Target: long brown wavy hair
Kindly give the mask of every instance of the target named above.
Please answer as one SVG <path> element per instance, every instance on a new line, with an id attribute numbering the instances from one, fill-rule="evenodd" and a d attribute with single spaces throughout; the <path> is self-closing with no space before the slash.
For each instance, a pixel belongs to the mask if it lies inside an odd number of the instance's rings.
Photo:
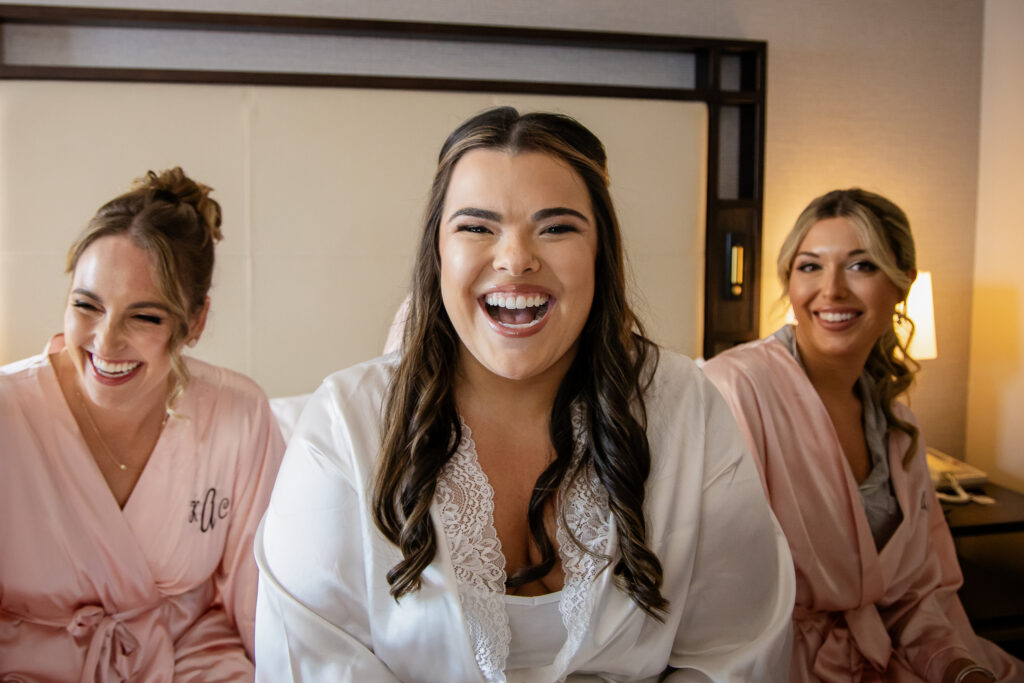
<path id="1" fill-rule="evenodd" d="M 154 275 L 173 323 L 168 347 L 174 384 L 167 401 L 167 412 L 173 412 L 173 404 L 189 384 L 189 373 L 180 352 L 188 334 L 191 320 L 203 308 L 211 283 L 214 264 L 214 244 L 222 238 L 220 204 L 209 196 L 211 188 L 188 177 L 179 166 L 157 173 L 152 171 L 134 180 L 130 190 L 103 205 L 68 251 L 66 272 L 73 273 L 81 256 L 88 247 L 100 238 L 113 235 L 126 235 L 150 255 L 154 263 Z"/>
<path id="2" fill-rule="evenodd" d="M 610 195 L 605 151 L 599 139 L 571 117 L 546 113 L 521 114 L 506 106 L 486 111 L 467 120 L 450 135 L 441 150 L 414 270 L 410 311 L 403 338 L 404 353 L 393 375 L 384 407 L 382 452 L 373 488 L 373 516 L 380 531 L 401 549 L 403 559 L 386 575 L 395 599 L 419 588 L 421 574 L 435 556 L 437 540 L 429 512 L 439 476 L 461 440 L 462 432 L 454 395 L 459 340 L 441 300 L 439 240 L 444 200 L 454 168 L 467 152 L 477 149 L 501 150 L 511 154 L 542 152 L 567 163 L 583 180 L 589 192 L 598 233 L 594 299 L 573 362 L 562 381 L 551 410 L 550 438 L 557 456 L 537 480 L 529 503 L 528 522 L 542 559 L 535 565 L 523 568 L 506 581 L 511 588 L 544 577 L 556 563 L 556 552 L 543 522 L 543 511 L 563 481 L 577 477 L 590 465 L 607 492 L 610 511 L 618 531 L 617 558 L 603 557 L 613 570 L 617 587 L 656 619 L 669 605 L 661 593 L 662 571 L 659 560 L 647 545 L 643 506 L 650 459 L 643 394 L 657 361 L 657 348 L 647 340 L 627 300 L 620 231 Z M 575 463 L 576 436 L 571 420 L 574 409 L 583 415 L 582 457 Z"/>
<path id="3" fill-rule="evenodd" d="M 790 275 L 799 246 L 810 229 L 820 220 L 841 217 L 848 219 L 854 227 L 866 252 L 898 289 L 904 302 L 912 283 L 910 272 L 916 270 L 916 249 L 908 218 L 901 208 L 885 197 L 859 188 L 832 191 L 813 200 L 801 213 L 783 244 L 777 261 L 778 275 L 784 291 L 788 291 Z M 892 406 L 897 397 L 909 389 L 920 366 L 908 353 L 907 346 L 913 334 L 913 322 L 900 312 L 893 323 L 875 343 L 865 364 L 865 369 L 871 379 L 872 397 L 881 407 L 889 425 L 908 434 L 912 438 L 903 459 L 904 468 L 908 465 L 917 448 L 919 433 L 918 427 L 895 416 Z M 911 330 L 905 345 L 896 332 L 896 319 L 901 317 Z"/>

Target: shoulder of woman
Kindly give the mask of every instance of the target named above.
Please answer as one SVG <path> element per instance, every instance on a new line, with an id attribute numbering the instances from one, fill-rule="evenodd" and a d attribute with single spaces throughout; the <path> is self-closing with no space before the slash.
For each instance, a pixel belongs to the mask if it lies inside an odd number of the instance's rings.
<path id="1" fill-rule="evenodd" d="M 40 373 L 49 371 L 50 367 L 46 353 L 33 356 L 0 366 L 0 398 L 6 394 L 12 399 L 18 399 L 21 394 L 25 393 L 25 382 L 38 383 Z"/>
<path id="2" fill-rule="evenodd" d="M 709 376 L 725 376 L 730 374 L 741 373 L 746 374 L 766 372 L 781 362 L 793 358 L 782 343 L 770 335 L 769 337 L 742 344 L 719 353 L 701 364 L 705 374 Z"/>
<path id="3" fill-rule="evenodd" d="M 0 377 L 6 377 L 10 378 L 47 366 L 46 354 L 39 354 L 0 366 Z"/>
<path id="4" fill-rule="evenodd" d="M 61 351 L 64 347 L 64 333 L 58 333 L 49 338 L 41 353 L 8 363 L 0 366 L 0 378 L 11 377 L 28 372 L 34 372 L 49 365 L 48 356 Z"/>
<path id="5" fill-rule="evenodd" d="M 656 362 L 654 377 L 655 382 L 664 381 L 671 378 L 695 376 L 700 374 L 695 360 L 678 352 L 658 346 L 653 348 L 649 354 L 648 363 Z"/>
<path id="6" fill-rule="evenodd" d="M 309 398 L 303 409 L 304 426 L 302 419 L 299 424 L 308 429 L 323 429 L 329 423 L 336 428 L 359 431 L 376 430 L 381 422 L 381 416 L 393 370 L 397 362 L 397 355 L 391 354 L 379 358 L 354 365 L 328 375 Z"/>
<path id="7" fill-rule="evenodd" d="M 694 360 L 676 352 L 664 349 L 658 349 L 657 365 L 652 379 L 645 393 L 645 400 L 648 416 L 657 422 L 666 420 L 671 421 L 704 420 L 713 403 L 719 399 L 717 393 Z"/>
<path id="8" fill-rule="evenodd" d="M 324 379 L 316 395 L 325 395 L 333 404 L 361 404 L 372 405 L 375 400 L 378 407 L 385 392 L 394 362 L 394 357 L 384 357 L 355 365 L 331 374 Z M 253 379 L 239 372 L 187 356 L 186 361 L 191 378 L 189 390 L 198 395 L 215 393 L 220 401 L 226 397 L 245 410 L 251 410 L 261 405 L 269 403 L 266 393 Z"/>
<path id="9" fill-rule="evenodd" d="M 694 496 L 718 476 L 742 466 L 742 462 L 748 458 L 748 448 L 728 404 L 692 360 L 672 352 L 664 352 L 655 379 L 647 395 L 648 438 L 652 456 L 652 473 L 658 478 L 673 482 L 671 486 L 676 493 L 684 489 Z M 752 468 L 744 476 L 758 476 Z"/>
<path id="10" fill-rule="evenodd" d="M 775 392 L 783 387 L 790 387 L 807 377 L 802 369 L 783 344 L 771 336 L 724 351 L 703 364 L 702 369 L 706 376 L 727 399 L 730 394 L 739 393 L 746 395 L 752 393 Z"/>
<path id="11" fill-rule="evenodd" d="M 54 414 L 67 409 L 48 358 L 44 353 L 0 366 L 0 436 L 0 443 L 14 439 L 13 434 L 34 425 L 31 429 L 53 430 Z M 4 448 L 0 445 L 0 454 Z"/>
<path id="12" fill-rule="evenodd" d="M 307 397 L 289 438 L 282 472 L 300 481 L 309 476 L 337 476 L 362 490 L 371 479 L 380 443 L 381 416 L 395 358 L 390 355 L 337 371 L 325 378 L 313 394 Z"/>
<path id="13" fill-rule="evenodd" d="M 355 404 L 379 402 L 386 394 L 392 373 L 398 362 L 398 354 L 390 354 L 356 364 L 330 374 L 322 381 L 321 389 L 346 402 Z"/>

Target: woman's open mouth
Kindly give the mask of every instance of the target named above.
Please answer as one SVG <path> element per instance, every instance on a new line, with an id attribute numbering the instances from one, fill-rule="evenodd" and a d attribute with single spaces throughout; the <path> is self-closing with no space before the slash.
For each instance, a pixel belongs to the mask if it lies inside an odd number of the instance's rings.
<path id="1" fill-rule="evenodd" d="M 510 331 L 530 329 L 544 320 L 549 310 L 550 296 L 546 294 L 525 294 L 497 292 L 492 292 L 483 297 L 484 308 L 492 320 L 500 326 Z"/>
<path id="2" fill-rule="evenodd" d="M 859 315 L 859 313 L 851 312 L 836 313 L 830 312 L 822 312 L 818 314 L 821 319 L 827 322 L 836 323 L 846 322 L 853 319 Z"/>
<path id="3" fill-rule="evenodd" d="M 813 313 L 818 323 L 823 329 L 835 332 L 841 332 L 853 327 L 862 314 L 860 311 L 852 310 L 820 310 Z"/>
<path id="4" fill-rule="evenodd" d="M 97 357 L 93 354 L 90 354 L 90 361 L 95 373 L 101 381 L 106 379 L 108 383 L 119 383 L 133 376 L 141 367 L 143 363 L 139 361 L 117 362 L 106 361 Z"/>

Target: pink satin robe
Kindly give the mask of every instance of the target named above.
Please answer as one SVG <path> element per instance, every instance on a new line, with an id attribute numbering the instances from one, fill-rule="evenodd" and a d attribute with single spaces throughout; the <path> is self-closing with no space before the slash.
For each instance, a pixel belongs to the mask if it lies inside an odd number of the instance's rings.
<path id="1" fill-rule="evenodd" d="M 795 567 L 797 586 L 790 682 L 826 681 L 939 681 L 949 662 L 966 656 L 992 668 L 1002 680 L 1020 680 L 1021 663 L 974 635 L 956 593 L 962 581 L 953 543 L 927 471 L 923 436 L 907 470 L 902 463 L 910 438 L 899 430 L 889 433 L 891 479 L 904 519 L 880 552 L 876 550 L 858 489 L 826 409 L 801 367 L 782 343 L 771 337 L 720 354 L 707 363 L 703 370 L 722 393 L 741 426 L 757 464 L 772 507 L 788 539 Z M 899 403 L 895 410 L 904 420 L 915 421 L 911 411 Z"/>
<path id="2" fill-rule="evenodd" d="M 252 553 L 253 535 L 267 503 L 284 446 L 262 391 L 249 378 L 188 358 L 192 382 L 174 407 L 185 418 L 171 417 L 123 510 L 119 507 L 84 442 L 46 354 L 0 368 L 0 642 L 0 681 L 251 681 L 257 572 Z"/>

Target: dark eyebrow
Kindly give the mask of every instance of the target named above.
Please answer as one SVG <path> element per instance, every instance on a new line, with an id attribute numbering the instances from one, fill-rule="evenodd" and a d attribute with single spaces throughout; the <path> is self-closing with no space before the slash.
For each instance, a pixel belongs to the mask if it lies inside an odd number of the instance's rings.
<path id="1" fill-rule="evenodd" d="M 590 223 L 589 219 L 579 211 L 565 207 L 555 207 L 542 209 L 534 213 L 532 217 L 536 223 L 547 218 L 567 215 L 576 217 L 582 220 L 588 224 Z"/>
<path id="2" fill-rule="evenodd" d="M 132 303 L 128 307 L 129 310 L 151 308 L 157 309 L 170 314 L 170 308 L 165 304 L 161 302 L 140 301 Z M 102 302 L 101 298 L 89 290 L 84 288 L 76 288 L 71 293 L 82 295 L 92 299 L 98 302 Z"/>
<path id="3" fill-rule="evenodd" d="M 548 218 L 567 215 L 576 217 L 589 224 L 589 219 L 583 214 L 577 210 L 566 207 L 553 207 L 539 210 L 532 215 L 532 220 L 538 222 Z M 477 208 L 468 207 L 457 210 L 448 217 L 449 222 L 459 216 L 466 216 L 491 221 L 500 222 L 501 218 L 501 214 L 495 212 Z"/>
<path id="4" fill-rule="evenodd" d="M 485 220 L 496 221 L 501 221 L 501 215 L 495 212 L 477 208 L 467 207 L 458 210 L 449 215 L 448 222 L 460 216 L 466 216 Z"/>
<path id="5" fill-rule="evenodd" d="M 847 257 L 858 256 L 868 254 L 867 250 L 861 249 L 851 250 L 847 255 Z M 818 254 L 812 252 L 802 251 L 796 254 L 796 256 L 802 256 L 816 258 L 820 258 Z"/>

